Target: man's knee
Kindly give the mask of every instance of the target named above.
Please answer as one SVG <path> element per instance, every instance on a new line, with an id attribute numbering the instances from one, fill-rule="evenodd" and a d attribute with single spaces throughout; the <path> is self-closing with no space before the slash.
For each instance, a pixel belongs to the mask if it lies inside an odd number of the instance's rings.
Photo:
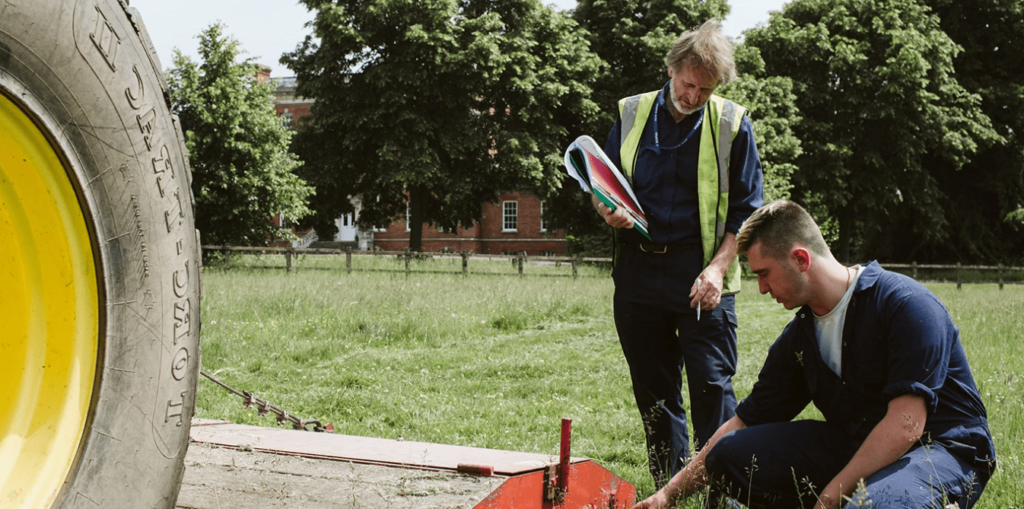
<path id="1" fill-rule="evenodd" d="M 745 456 L 741 446 L 741 440 L 737 439 L 735 431 L 721 437 L 708 452 L 705 458 L 705 467 L 710 477 L 715 480 L 732 479 L 737 470 L 743 471 L 744 466 L 749 466 L 751 458 L 741 459 Z"/>

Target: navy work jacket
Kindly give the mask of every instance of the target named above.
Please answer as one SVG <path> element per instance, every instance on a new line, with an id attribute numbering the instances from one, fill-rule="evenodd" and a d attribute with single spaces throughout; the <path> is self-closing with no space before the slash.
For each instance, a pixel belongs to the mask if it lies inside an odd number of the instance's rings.
<path id="1" fill-rule="evenodd" d="M 809 306 L 802 307 L 771 348 L 752 392 L 737 406 L 736 415 L 748 426 L 794 419 L 812 400 L 828 423 L 846 431 L 856 439 L 863 440 L 886 414 L 889 401 L 906 393 L 923 397 L 928 411 L 923 440 L 941 443 L 949 450 L 990 475 L 995 466 L 995 453 L 986 413 L 960 341 L 958 329 L 939 299 L 921 284 L 906 276 L 883 270 L 875 261 L 862 267 L 845 319 L 842 339 L 841 378 L 823 362 L 818 346 L 812 312 Z"/>
<path id="2" fill-rule="evenodd" d="M 701 244 L 697 188 L 699 147 L 702 129 L 695 123 L 704 116 L 706 108 L 689 115 L 677 124 L 665 102 L 670 86 L 666 84 L 661 91 L 645 124 L 638 150 L 634 176 L 633 188 L 649 222 L 649 232 L 654 242 L 660 244 Z M 762 169 L 749 118 L 745 115 L 732 145 L 730 160 L 729 210 L 726 223 L 726 232 L 737 233 L 743 222 L 758 208 L 763 205 Z M 620 142 L 621 120 L 617 120 L 613 126 L 604 146 L 604 151 L 620 170 Z M 620 240 L 627 242 L 646 241 L 637 231 L 630 229 L 619 231 Z M 655 115 L 658 123 L 659 141 L 655 142 L 654 130 Z M 672 149 L 685 140 L 685 144 Z"/>

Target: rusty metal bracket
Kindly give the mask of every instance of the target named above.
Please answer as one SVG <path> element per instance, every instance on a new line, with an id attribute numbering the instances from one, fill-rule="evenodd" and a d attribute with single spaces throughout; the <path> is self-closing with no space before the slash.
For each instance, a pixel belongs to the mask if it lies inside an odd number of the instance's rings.
<path id="1" fill-rule="evenodd" d="M 559 504 L 568 492 L 559 487 L 559 478 L 560 464 L 549 464 L 544 469 L 544 500 Z"/>
<path id="2" fill-rule="evenodd" d="M 564 500 L 569 491 L 570 463 L 571 435 L 571 419 L 563 418 L 561 423 L 560 454 L 559 463 L 548 465 L 544 471 L 544 500 L 559 503 Z"/>

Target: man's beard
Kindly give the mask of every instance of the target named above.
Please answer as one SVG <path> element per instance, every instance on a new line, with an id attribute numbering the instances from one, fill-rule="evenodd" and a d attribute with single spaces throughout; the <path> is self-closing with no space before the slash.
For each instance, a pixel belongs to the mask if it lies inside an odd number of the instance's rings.
<path id="1" fill-rule="evenodd" d="M 674 83 L 670 80 L 670 99 L 673 106 L 678 112 L 684 115 L 689 115 L 694 113 L 700 110 L 703 107 L 701 106 L 690 108 L 686 108 L 682 107 L 681 103 L 677 100 L 674 89 Z"/>

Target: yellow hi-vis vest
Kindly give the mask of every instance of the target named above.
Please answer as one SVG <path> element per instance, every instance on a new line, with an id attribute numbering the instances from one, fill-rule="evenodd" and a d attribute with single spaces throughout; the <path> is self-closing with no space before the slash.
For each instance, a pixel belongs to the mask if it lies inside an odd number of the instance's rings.
<path id="1" fill-rule="evenodd" d="M 743 117 L 747 109 L 733 102 L 712 94 L 706 105 L 700 141 L 698 161 L 698 203 L 704 268 L 710 264 L 724 237 L 729 204 L 729 166 L 732 143 L 739 130 Z M 620 162 L 624 175 L 632 182 L 642 132 L 660 91 L 655 91 L 622 99 L 618 103 L 621 122 L 620 139 Z M 740 289 L 740 270 L 738 259 L 734 258 L 725 274 L 723 294 L 737 293 Z M 724 132 L 728 135 L 720 136 Z"/>

